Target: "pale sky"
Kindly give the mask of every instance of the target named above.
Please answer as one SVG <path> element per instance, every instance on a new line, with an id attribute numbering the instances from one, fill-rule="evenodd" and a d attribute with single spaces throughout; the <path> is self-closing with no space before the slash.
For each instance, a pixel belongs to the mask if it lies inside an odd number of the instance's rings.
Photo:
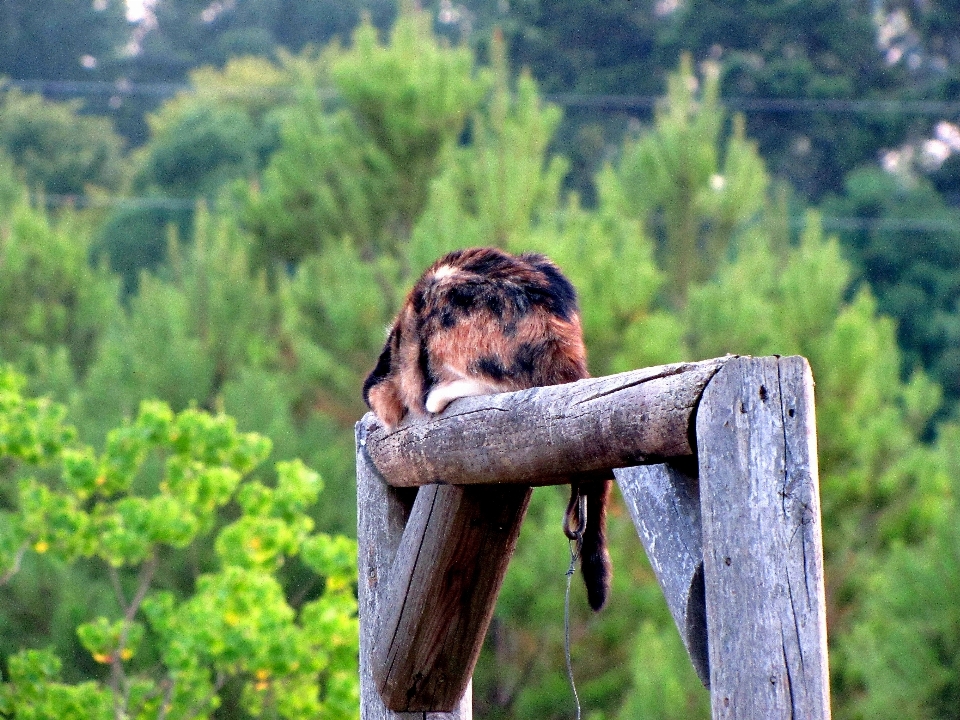
<path id="1" fill-rule="evenodd" d="M 134 21 L 140 20 L 144 15 L 144 6 L 150 2 L 150 0 L 126 0 L 127 4 L 127 16 L 129 20 Z"/>

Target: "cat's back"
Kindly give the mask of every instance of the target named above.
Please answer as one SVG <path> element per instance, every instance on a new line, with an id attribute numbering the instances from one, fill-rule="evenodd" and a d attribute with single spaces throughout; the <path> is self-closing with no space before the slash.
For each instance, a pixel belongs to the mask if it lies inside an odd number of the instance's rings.
<path id="1" fill-rule="evenodd" d="M 495 248 L 473 248 L 452 253 L 438 260 L 421 278 L 410 294 L 409 302 L 418 318 L 434 378 L 440 381 L 453 379 L 451 373 L 483 377 L 498 384 L 499 391 L 569 382 L 586 376 L 586 366 L 576 294 L 572 284 L 550 260 L 539 254 L 512 255 Z"/>
<path id="2" fill-rule="evenodd" d="M 575 289 L 555 264 L 540 254 L 512 255 L 494 247 L 457 250 L 437 260 L 417 281 L 396 318 L 380 360 L 364 385 L 364 397 L 386 423 L 394 425 L 407 410 L 437 412 L 453 399 L 467 395 L 488 394 L 563 383 L 587 377 L 586 359 Z"/>

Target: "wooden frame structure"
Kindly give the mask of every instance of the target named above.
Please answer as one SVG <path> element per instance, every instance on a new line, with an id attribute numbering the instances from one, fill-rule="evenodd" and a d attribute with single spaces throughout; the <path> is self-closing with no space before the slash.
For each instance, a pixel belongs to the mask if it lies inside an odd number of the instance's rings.
<path id="1" fill-rule="evenodd" d="M 471 676 L 534 485 L 563 484 L 577 474 L 611 467 L 694 667 L 711 694 L 712 717 L 757 720 L 830 717 L 823 571 L 812 375 L 804 357 L 733 357 L 656 367 L 562 385 L 457 401 L 439 417 L 404 424 L 388 434 L 370 413 L 357 426 L 361 720 L 471 720 Z"/>

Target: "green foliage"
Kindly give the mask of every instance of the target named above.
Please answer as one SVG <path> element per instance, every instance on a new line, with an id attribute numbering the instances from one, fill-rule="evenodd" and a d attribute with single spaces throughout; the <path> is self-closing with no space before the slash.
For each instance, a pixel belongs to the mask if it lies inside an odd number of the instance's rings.
<path id="1" fill-rule="evenodd" d="M 294 261 L 323 248 L 333 239 L 348 236 L 365 245 L 375 244 L 393 210 L 397 192 L 396 181 L 387 157 L 369 141 L 345 111 L 331 117 L 321 112 L 318 101 L 312 101 L 284 124 L 281 132 L 282 145 L 263 175 L 263 195 L 253 194 L 244 220 L 253 234 L 260 237 L 264 259 Z"/>
<path id="2" fill-rule="evenodd" d="M 699 82 L 692 70 L 689 58 L 685 58 L 679 72 L 670 78 L 668 95 L 658 109 L 653 129 L 625 147 L 619 167 L 619 181 L 626 212 L 645 219 L 651 233 L 660 238 L 661 260 L 670 280 L 670 292 L 677 307 L 682 307 L 690 283 L 706 281 L 730 247 L 737 232 L 764 208 L 768 184 L 767 173 L 754 145 L 745 138 L 743 119 L 738 117 L 722 151 L 720 144 L 724 115 L 719 106 L 719 66 L 708 66 L 701 92 L 697 92 Z"/>
<path id="3" fill-rule="evenodd" d="M 193 204 L 182 200 L 166 198 L 160 195 L 144 196 L 144 200 L 127 205 L 122 204 L 109 215 L 99 229 L 98 235 L 90 250 L 94 256 L 123 278 L 124 291 L 128 294 L 136 289 L 141 272 L 158 270 L 166 258 L 166 250 L 170 236 L 188 237 L 193 217 Z"/>
<path id="4" fill-rule="evenodd" d="M 294 87 L 301 77 L 316 72 L 316 61 L 307 55 L 293 57 L 285 54 L 276 62 L 256 57 L 233 58 L 221 71 L 210 67 L 197 68 L 190 73 L 190 90 L 179 93 L 148 117 L 151 139 L 139 152 L 140 168 L 135 183 L 138 188 L 158 191 L 168 196 L 194 200 L 200 197 L 213 198 L 226 182 L 239 178 L 247 179 L 263 167 L 269 154 L 277 147 L 279 121 L 295 100 Z"/>
<path id="5" fill-rule="evenodd" d="M 470 126 L 471 142 L 458 147 L 445 174 L 441 174 L 434 189 L 439 201 L 448 203 L 443 210 L 471 217 L 468 233 L 475 235 L 477 244 L 502 246 L 523 238 L 531 232 L 537 220 L 556 210 L 560 202 L 561 184 L 568 165 L 561 157 L 549 157 L 548 147 L 560 120 L 559 109 L 542 101 L 533 80 L 526 74 L 520 74 L 513 88 L 502 44 L 493 44 L 492 87 L 488 99 L 472 118 Z M 455 195 L 455 202 L 449 203 L 451 193 Z M 429 221 L 432 208 L 425 215 Z"/>
<path id="6" fill-rule="evenodd" d="M 387 45 L 379 46 L 375 28 L 367 22 L 357 30 L 350 50 L 330 49 L 325 60 L 329 79 L 342 97 L 344 108 L 327 115 L 320 110 L 317 87 L 305 87 L 302 103 L 281 127 L 282 144 L 264 173 L 261 189 L 250 194 L 244 220 L 260 240 L 264 259 L 297 260 L 347 236 L 367 255 L 390 251 L 392 242 L 407 237 L 427 198 L 431 180 L 445 149 L 456 141 L 485 87 L 482 78 L 474 77 L 472 56 L 467 50 L 442 47 L 431 33 L 425 15 L 411 12 L 400 16 Z"/>
<path id="7" fill-rule="evenodd" d="M 26 182 L 31 189 L 55 195 L 83 195 L 92 187 L 116 191 L 122 186 L 126 171 L 122 150 L 123 143 L 107 118 L 81 114 L 79 101 L 56 102 L 0 84 L 0 150 L 10 156 L 24 172 Z"/>
<path id="8" fill-rule="evenodd" d="M 204 211 L 197 215 L 193 242 L 187 249 L 174 244 L 169 279 L 144 275 L 139 291 L 131 300 L 128 312 L 109 328 L 96 364 L 91 369 L 89 384 L 91 388 L 113 387 L 109 396 L 95 393 L 88 398 L 89 411 L 106 417 L 105 425 L 113 425 L 125 415 L 132 414 L 142 399 L 159 396 L 180 410 L 193 401 L 212 409 L 223 385 L 240 366 L 269 360 L 273 303 L 267 295 L 264 283 L 251 274 L 246 239 L 227 218 L 215 217 Z"/>
<path id="9" fill-rule="evenodd" d="M 956 269 L 960 264 L 960 217 L 955 209 L 948 207 L 926 179 L 898 177 L 877 169 L 865 168 L 849 174 L 845 183 L 845 193 L 825 203 L 824 212 L 840 217 L 862 219 L 863 228 L 841 228 L 840 235 L 863 279 L 869 282 L 877 297 L 880 310 L 896 320 L 898 337 L 904 350 L 907 369 L 924 366 L 953 398 L 960 394 L 960 307 L 960 281 Z"/>
<path id="10" fill-rule="evenodd" d="M 171 125 L 153 136 L 146 173 L 157 185 L 170 195 L 191 198 L 205 195 L 223 185 L 225 179 L 252 174 L 256 166 L 255 129 L 244 113 L 236 110 L 222 109 L 217 112 L 207 107 L 192 108 Z"/>
<path id="11" fill-rule="evenodd" d="M 813 98 L 817 99 L 917 97 L 916 79 L 901 65 L 890 65 L 877 46 L 876 7 L 869 3 L 820 0 L 799 5 L 789 0 L 732 5 L 714 0 L 700 0 L 682 5 L 673 19 L 670 60 L 682 51 L 691 51 L 698 60 L 719 52 L 724 65 L 722 91 L 728 97 L 768 99 Z M 804 197 L 815 199 L 827 190 L 840 188 L 846 174 L 862 163 L 872 161 L 880 149 L 894 145 L 910 126 L 908 117 L 884 114 L 750 113 L 746 132 L 755 138 L 772 172 L 790 182 Z"/>
<path id="12" fill-rule="evenodd" d="M 64 409 L 46 400 L 27 399 L 22 396 L 25 379 L 7 366 L 0 370 L 0 410 L 2 417 L 0 428 L 0 454 L 7 458 L 30 464 L 42 464 L 54 458 L 74 436 L 74 430 L 63 425 Z"/>
<path id="13" fill-rule="evenodd" d="M 88 256 L 90 233 L 76 214 L 66 213 L 56 220 L 28 203 L 25 190 L 15 179 L 11 164 L 0 154 L 0 358 L 27 373 L 33 385 L 42 389 L 64 391 L 82 377 L 93 360 L 99 340 L 116 309 L 117 284 L 104 269 L 90 266 Z"/>
<path id="14" fill-rule="evenodd" d="M 99 443 L 108 430 L 134 414 L 141 401 L 159 397 L 179 411 L 195 403 L 209 410 L 223 409 L 235 416 L 243 429 L 263 432 L 276 439 L 275 461 L 300 457 L 321 470 L 336 491 L 314 511 L 326 529 L 347 530 L 354 527 L 355 507 L 349 487 L 352 469 L 343 459 L 353 442 L 345 431 L 363 408 L 356 389 L 370 353 L 375 353 L 391 308 L 371 302 L 369 266 L 356 260 L 350 247 L 305 261 L 293 279 L 281 277 L 277 287 L 270 288 L 262 273 L 252 266 L 253 239 L 239 229 L 230 215 L 197 212 L 190 246 L 171 243 L 170 262 L 162 276 L 144 275 L 127 308 L 106 328 L 97 357 L 74 404 L 86 439 Z"/>
<path id="15" fill-rule="evenodd" d="M 203 66 L 223 66 L 230 58 L 241 55 L 274 56 L 280 47 L 297 53 L 311 44 L 321 45 L 337 38 L 346 39 L 359 22 L 362 14 L 369 13 L 380 27 L 387 26 L 395 14 L 395 3 L 382 0 L 244 0 L 213 8 L 203 0 L 161 0 L 152 6 L 154 19 L 142 38 L 142 52 L 130 63 L 138 74 L 148 72 L 162 80 L 179 80 L 191 69 Z"/>
<path id="16" fill-rule="evenodd" d="M 0 5 L 0 27 L 5 28 L 0 38 L 0 74 L 17 79 L 65 80 L 69 79 L 92 80 L 110 78 L 123 46 L 127 40 L 126 4 L 120 0 L 107 0 L 94 4 L 86 0 L 42 0 L 35 2 L 10 0 Z M 84 55 L 95 61 L 92 68 L 83 64 Z"/>
<path id="17" fill-rule="evenodd" d="M 107 720 L 113 716 L 110 693 L 93 681 L 73 685 L 63 683 L 60 677 L 61 661 L 49 650 L 26 650 L 9 659 L 9 681 L 0 686 L 0 711 L 7 716 L 27 720 L 46 720 L 53 717 L 64 718 L 68 720 Z"/>
<path id="18" fill-rule="evenodd" d="M 800 5 L 792 0 L 730 3 L 719 0 L 690 0 L 675 3 L 652 0 L 534 0 L 505 4 L 476 0 L 464 3 L 479 16 L 479 27 L 503 26 L 513 59 L 522 67 L 528 67 L 549 93 L 649 97 L 661 94 L 673 69 L 686 53 L 697 63 L 723 61 L 719 88 L 724 97 L 761 101 L 782 100 L 786 105 L 778 111 L 753 111 L 746 116 L 746 131 L 758 144 L 771 172 L 793 185 L 805 197 L 814 199 L 841 188 L 845 175 L 865 162 L 872 162 L 882 148 L 896 146 L 920 127 L 905 114 L 793 112 L 790 104 L 797 99 L 904 99 L 950 97 L 954 72 L 912 70 L 903 63 L 889 63 L 878 45 L 877 23 L 890 3 L 816 1 Z M 604 112 L 577 106 L 561 140 L 565 152 L 580 155 L 574 187 L 584 188 L 629 126 L 627 113 L 606 107 Z M 919 22 L 949 13 L 939 1 L 923 7 L 910 6 L 908 12 Z M 944 46 L 932 43 L 926 50 L 945 61 Z M 939 31 L 928 31 L 943 40 L 943 19 Z M 478 34 L 474 41 L 483 45 L 487 38 Z M 632 108 L 630 115 L 646 113 Z"/>
<path id="19" fill-rule="evenodd" d="M 312 68 L 308 59 L 284 56 L 279 64 L 251 56 L 232 61 L 222 70 L 203 67 L 190 73 L 191 90 L 179 93 L 147 118 L 152 137 L 132 156 L 136 167 L 131 188 L 147 200 L 118 208 L 109 215 L 99 233 L 93 253 L 106 256 L 112 269 L 123 276 L 127 291 L 134 290 L 142 270 L 156 271 L 165 259 L 171 227 L 180 238 L 191 239 L 194 220 L 194 206 L 201 197 L 210 205 L 222 197 L 224 187 L 238 179 L 249 179 L 265 165 L 268 156 L 278 142 L 278 118 L 287 111 L 293 100 L 291 89 L 300 74 Z"/>
<path id="20" fill-rule="evenodd" d="M 662 718 L 666 720 L 681 720 L 694 717 L 710 717 L 710 697 L 708 692 L 699 685 L 699 680 L 692 676 L 689 659 L 682 645 L 674 633 L 674 628 L 646 621 L 642 624 L 636 637 L 633 659 L 633 691 L 620 709 L 617 717 L 623 720 L 635 718 Z"/>
<path id="21" fill-rule="evenodd" d="M 490 95 L 470 120 L 470 143 L 462 143 L 450 151 L 431 185 L 429 200 L 415 227 L 406 252 L 406 266 L 413 275 L 418 274 L 439 256 L 456 248 L 474 245 L 510 246 L 527 242 L 539 219 L 547 219 L 560 205 L 560 187 L 566 166 L 564 159 L 548 156 L 548 145 L 559 120 L 559 109 L 542 101 L 532 80 L 523 74 L 511 89 L 505 58 L 499 59 L 492 69 Z"/>
<path id="22" fill-rule="evenodd" d="M 182 123 L 184 118 L 198 112 L 222 109 L 242 112 L 262 133 L 270 124 L 270 117 L 295 99 L 290 86 L 295 82 L 299 73 L 309 71 L 313 64 L 309 53 L 293 56 L 282 52 L 276 60 L 253 56 L 241 56 L 232 58 L 221 68 L 206 65 L 193 68 L 189 74 L 191 90 L 179 92 L 149 116 L 148 120 L 153 136 L 169 134 L 172 127 Z M 275 139 L 271 137 L 263 151 L 269 151 Z"/>
<path id="23" fill-rule="evenodd" d="M 227 680 L 239 683 L 241 704 L 255 717 L 348 718 L 356 715 L 357 692 L 356 659 L 355 542 L 314 532 L 314 522 L 304 513 L 315 503 L 322 486 L 318 475 L 298 461 L 278 463 L 274 486 L 249 478 L 270 452 L 270 442 L 260 435 L 237 432 L 233 419 L 189 409 L 177 414 L 162 402 L 143 403 L 135 421 L 109 432 L 103 453 L 71 442 L 72 430 L 62 424 L 63 408 L 21 397 L 17 377 L 8 372 L 0 380 L 0 428 L 16 428 L 3 434 L 2 461 L 60 464 L 59 478 L 51 482 L 23 475 L 15 508 L 3 516 L 3 536 L 20 535 L 16 557 L 2 554 L 4 581 L 16 583 L 22 554 L 29 550 L 72 567 L 82 558 L 96 559 L 111 577 L 117 608 L 109 615 L 90 616 L 75 629 L 80 643 L 94 663 L 109 667 L 109 678 L 69 684 L 60 681 L 61 660 L 50 650 L 23 650 L 9 658 L 9 676 L 0 688 L 0 710 L 12 717 L 89 717 L 184 718 L 207 717 L 220 705 Z M 187 593 L 155 587 L 166 566 L 183 551 L 198 552 L 212 539 L 218 558 Z M 323 577 L 323 589 L 291 605 L 278 571 L 302 553 L 304 565 Z M 222 509 L 235 502 L 240 513 L 226 524 Z"/>
<path id="24" fill-rule="evenodd" d="M 939 526 L 919 543 L 911 545 L 897 544 L 874 564 L 864 584 L 864 602 L 850 633 L 842 638 L 837 655 L 845 671 L 842 688 L 848 689 L 852 699 L 841 718 L 956 718 L 960 688 L 957 681 L 960 666 L 960 637 L 957 632 L 959 618 L 955 599 L 960 588 L 960 544 L 955 517 L 957 509 L 954 501 Z M 946 429 L 940 440 L 955 469 L 960 438 L 956 426 Z M 956 491 L 956 477 L 951 484 Z"/>

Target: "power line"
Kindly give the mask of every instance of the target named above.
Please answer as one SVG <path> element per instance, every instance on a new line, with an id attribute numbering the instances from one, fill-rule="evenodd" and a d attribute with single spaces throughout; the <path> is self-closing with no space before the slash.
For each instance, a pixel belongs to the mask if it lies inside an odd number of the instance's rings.
<path id="1" fill-rule="evenodd" d="M 271 97 L 287 99 L 295 97 L 297 90 L 295 86 L 262 85 L 197 87 L 184 83 L 115 81 L 45 80 L 5 80 L 0 87 L 14 87 L 27 92 L 74 97 L 120 97 L 129 96 L 165 98 L 181 93 L 185 94 L 236 97 Z M 960 114 L 960 101 L 808 98 L 771 98 L 725 97 L 719 101 L 729 109 L 741 112 L 783 114 L 822 113 L 841 115 L 883 114 L 948 116 Z M 589 108 L 607 111 L 652 110 L 663 98 L 658 96 L 572 93 L 556 93 L 543 96 L 546 101 L 566 107 L 577 108 Z M 337 94 L 331 89 L 322 89 L 321 97 L 330 98 Z"/>
<path id="2" fill-rule="evenodd" d="M 0 86 L 4 88 L 11 87 L 30 93 L 39 93 L 45 95 L 96 96 L 130 95 L 160 97 L 169 97 L 181 92 L 189 92 L 191 88 L 190 84 L 174 83 L 134 83 L 122 80 L 114 82 L 104 81 L 51 80 L 4 80 Z"/>
<path id="3" fill-rule="evenodd" d="M 205 198 L 177 198 L 157 196 L 118 196 L 43 194 L 31 196 L 30 201 L 32 205 L 43 205 L 49 208 L 64 207 L 81 209 L 92 208 L 143 209 L 193 210 Z"/>
<path id="4" fill-rule="evenodd" d="M 99 196 L 43 194 L 31 196 L 31 204 L 49 207 L 143 209 L 191 210 L 207 198 L 176 198 L 156 196 Z M 820 216 L 820 223 L 825 231 L 922 232 L 958 232 L 959 224 L 949 220 L 936 220 L 920 218 L 881 218 Z M 787 219 L 791 227 L 805 227 L 809 221 L 806 215 L 795 215 Z"/>
<path id="5" fill-rule="evenodd" d="M 958 232 L 958 223 L 945 220 L 933 220 L 918 218 L 882 218 L 846 217 L 820 217 L 822 228 L 828 231 L 852 231 L 865 230 L 878 232 L 883 231 L 940 232 Z M 790 219 L 792 224 L 799 226 L 805 226 L 806 222 L 803 216 L 796 216 Z"/>
<path id="6" fill-rule="evenodd" d="M 795 113 L 863 114 L 880 114 L 951 115 L 960 113 L 960 102 L 934 101 L 830 99 L 808 98 L 768 98 L 722 97 L 720 103 L 730 109 L 743 112 L 790 114 Z M 589 95 L 568 93 L 544 96 L 549 101 L 567 107 L 581 107 L 611 110 L 652 109 L 664 98 L 634 95 Z"/>
<path id="7" fill-rule="evenodd" d="M 121 96 L 133 96 L 167 98 L 179 94 L 202 95 L 243 98 L 258 97 L 295 98 L 298 92 L 297 86 L 263 85 L 225 85 L 196 87 L 188 83 L 158 82 L 134 82 L 126 80 L 110 81 L 52 80 L 18 80 L 0 79 L 0 90 L 11 87 L 27 92 L 48 95 L 83 97 L 101 96 L 106 97 Z M 333 97 L 336 93 L 331 89 L 321 89 L 318 94 L 323 98 Z"/>

